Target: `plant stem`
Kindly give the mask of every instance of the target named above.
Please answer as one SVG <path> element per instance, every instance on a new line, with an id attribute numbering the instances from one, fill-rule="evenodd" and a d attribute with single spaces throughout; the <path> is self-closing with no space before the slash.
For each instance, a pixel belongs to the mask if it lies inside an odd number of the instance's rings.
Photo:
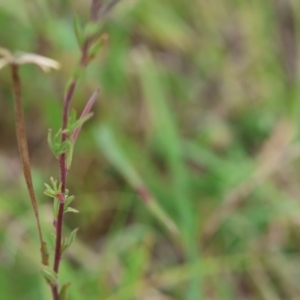
<path id="1" fill-rule="evenodd" d="M 81 48 L 81 56 L 78 64 L 78 68 L 75 73 L 73 78 L 65 94 L 64 98 L 62 120 L 62 128 L 61 143 L 64 143 L 69 138 L 69 134 L 64 131 L 67 129 L 70 110 L 70 105 L 77 85 L 80 77 L 82 73 L 89 63 L 91 58 L 88 53 L 93 40 L 93 36 L 87 36 Z M 53 267 L 54 273 L 55 271 L 58 275 L 61 258 L 61 252 L 62 232 L 64 212 L 64 208 L 66 196 L 66 189 L 68 169 L 67 168 L 66 157 L 67 159 L 66 153 L 62 153 L 59 157 L 60 175 L 61 190 L 62 198 L 60 201 L 58 213 L 56 223 L 55 221 L 56 232 L 55 253 Z M 92 0 L 91 21 L 97 21 L 97 12 L 101 6 L 101 1 L 97 0 Z M 57 284 L 51 286 L 53 297 L 54 300 L 60 300 L 60 298 Z"/>
<path id="2" fill-rule="evenodd" d="M 58 274 L 61 257 L 61 252 L 62 230 L 64 210 L 64 205 L 66 186 L 67 177 L 66 158 L 66 154 L 64 153 L 59 156 L 60 172 L 61 192 L 64 197 L 63 201 L 60 202 L 57 220 L 56 221 L 56 237 L 55 252 L 53 270 Z M 68 89 L 64 98 L 63 110 L 62 123 L 62 134 L 61 141 L 62 143 L 67 140 L 68 136 L 64 131 L 67 127 L 71 101 L 77 84 L 77 81 L 74 80 L 70 85 Z M 52 291 L 54 300 L 59 300 L 58 289 L 58 285 L 52 286 Z"/>
<path id="3" fill-rule="evenodd" d="M 76 87 L 78 83 L 78 75 L 70 84 L 64 98 L 63 110 L 62 121 L 62 130 L 61 143 L 65 142 L 68 138 L 68 134 L 64 132 L 67 127 L 70 110 L 70 106 Z M 62 229 L 64 210 L 64 199 L 60 203 L 59 207 L 58 216 L 56 222 L 56 238 L 55 253 L 53 269 L 58 274 L 61 255 L 61 249 Z M 66 184 L 68 171 L 66 167 L 66 153 L 62 153 L 59 158 L 60 172 L 61 192 L 65 199 Z M 88 52 L 90 44 L 90 38 L 87 38 L 83 45 L 81 53 L 81 57 L 79 61 L 79 68 L 83 70 L 88 64 Z"/>
<path id="4" fill-rule="evenodd" d="M 24 175 L 27 187 L 30 197 L 35 216 L 41 248 L 40 247 L 42 262 L 43 265 L 48 265 L 48 255 L 46 247 L 46 243 L 44 242 L 42 232 L 39 215 L 38 208 L 32 181 L 30 160 L 26 135 L 25 125 L 23 113 L 21 95 L 22 95 L 21 88 L 21 82 L 19 74 L 19 69 L 17 65 L 11 64 L 11 70 L 13 86 L 15 105 L 16 131 L 19 150 Z"/>
<path id="5" fill-rule="evenodd" d="M 51 285 L 51 289 L 53 297 L 53 300 L 60 300 L 60 298 L 58 293 L 58 289 L 57 285 L 53 286 L 54 285 Z"/>

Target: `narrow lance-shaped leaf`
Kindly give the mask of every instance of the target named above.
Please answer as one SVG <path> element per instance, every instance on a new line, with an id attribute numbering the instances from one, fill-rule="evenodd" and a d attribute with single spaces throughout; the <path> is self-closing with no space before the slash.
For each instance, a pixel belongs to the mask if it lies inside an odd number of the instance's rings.
<path id="1" fill-rule="evenodd" d="M 90 22 L 85 26 L 84 31 L 84 35 L 87 37 L 92 37 L 97 36 L 102 33 L 101 32 L 103 28 L 103 24 L 102 24 L 98 22 Z"/>
<path id="2" fill-rule="evenodd" d="M 63 284 L 62 288 L 61 288 L 59 296 L 60 296 L 60 300 L 67 300 L 68 298 L 68 292 L 70 285 L 71 287 L 71 282 L 66 282 L 68 283 Z"/>
<path id="3" fill-rule="evenodd" d="M 72 141 L 68 140 L 68 147 L 66 149 L 66 164 L 67 170 L 69 170 L 71 166 L 72 162 L 73 154 L 74 147 L 74 143 Z"/>
<path id="4" fill-rule="evenodd" d="M 57 195 L 61 192 L 60 190 L 60 186 L 57 186 L 57 180 L 55 180 L 51 177 L 50 179 L 51 183 L 52 186 L 51 186 L 46 183 L 43 184 L 46 186 L 46 191 L 45 189 L 44 194 L 48 196 L 53 198 L 57 198 Z"/>
<path id="5" fill-rule="evenodd" d="M 69 237 L 68 247 L 72 244 L 75 239 L 77 233 L 79 229 L 80 228 L 75 228 L 71 233 Z"/>
<path id="6" fill-rule="evenodd" d="M 56 240 L 56 236 L 53 232 L 50 234 L 52 245 L 54 248 L 55 246 Z"/>
<path id="7" fill-rule="evenodd" d="M 41 269 L 42 274 L 44 278 L 52 284 L 54 285 L 57 284 L 57 274 L 48 266 L 43 265 Z"/>
<path id="8" fill-rule="evenodd" d="M 81 119 L 87 116 L 89 113 L 100 91 L 100 89 L 97 89 L 90 98 L 87 103 L 79 119 Z M 76 140 L 81 129 L 82 125 L 82 123 L 80 127 L 79 125 L 74 132 L 72 136 L 73 143 L 75 143 Z"/>
<path id="9" fill-rule="evenodd" d="M 75 198 L 72 194 L 71 196 L 68 196 L 65 201 L 65 208 L 67 208 Z"/>
<path id="10" fill-rule="evenodd" d="M 57 150 L 53 142 L 52 135 L 52 129 L 49 129 L 48 132 L 47 139 L 48 145 L 50 149 L 55 156 L 57 156 Z"/>
<path id="11" fill-rule="evenodd" d="M 52 191 L 54 190 L 46 189 L 44 192 L 44 194 L 52 198 L 55 198 L 56 197 L 56 193 L 54 192 Z"/>
<path id="12" fill-rule="evenodd" d="M 84 36 L 83 29 L 80 23 L 80 20 L 77 14 L 76 13 L 73 17 L 73 26 L 76 38 L 79 48 L 81 48 L 83 44 L 84 40 Z"/>
<path id="13" fill-rule="evenodd" d="M 76 122 L 77 114 L 75 110 L 73 109 L 72 109 L 69 116 L 68 120 L 68 124 L 66 130 L 65 128 L 64 133 L 69 133 L 71 126 Z"/>
<path id="14" fill-rule="evenodd" d="M 67 207 L 64 211 L 64 213 L 73 212 L 74 213 L 78 213 L 79 211 L 78 210 L 71 207 Z"/>
<path id="15" fill-rule="evenodd" d="M 80 127 L 93 116 L 93 113 L 92 112 L 85 115 L 86 116 L 82 116 L 77 120 L 76 120 L 72 126 L 71 130 L 72 132 L 79 127 Z"/>
<path id="16" fill-rule="evenodd" d="M 62 254 L 66 252 L 66 251 L 71 245 L 75 239 L 77 233 L 79 228 L 75 228 L 77 229 L 74 229 L 71 233 L 69 237 L 65 238 L 64 238 L 62 246 L 62 250 L 61 252 Z"/>
<path id="17" fill-rule="evenodd" d="M 106 34 L 102 34 L 94 43 L 89 50 L 88 55 L 92 60 L 98 53 L 99 53 L 103 46 L 107 43 L 108 39 L 108 35 Z"/>
<path id="18" fill-rule="evenodd" d="M 54 198 L 53 207 L 53 215 L 55 219 L 57 219 L 59 207 L 59 200 L 56 198 Z"/>
<path id="19" fill-rule="evenodd" d="M 55 179 L 52 177 L 50 177 L 50 181 L 54 190 L 58 191 L 57 180 L 53 180 Z"/>

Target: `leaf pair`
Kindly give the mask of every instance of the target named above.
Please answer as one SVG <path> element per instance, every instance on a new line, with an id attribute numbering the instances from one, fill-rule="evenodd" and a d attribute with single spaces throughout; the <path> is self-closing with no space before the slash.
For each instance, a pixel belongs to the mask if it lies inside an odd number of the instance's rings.
<path id="1" fill-rule="evenodd" d="M 54 219 L 56 220 L 58 215 L 59 205 L 62 201 L 64 204 L 64 213 L 71 212 L 77 213 L 79 211 L 69 206 L 71 203 L 75 198 L 72 194 L 71 196 L 68 195 L 69 191 L 66 189 L 64 196 L 61 192 L 61 184 L 58 185 L 57 180 L 54 180 L 51 176 L 50 181 L 51 181 L 51 185 L 49 185 L 45 183 L 46 189 L 44 192 L 44 194 L 54 199 L 53 207 L 53 211 Z"/>
<path id="2" fill-rule="evenodd" d="M 61 141 L 61 136 L 62 132 L 60 128 L 56 134 L 55 134 L 53 138 L 52 137 L 52 129 L 50 129 L 48 130 L 48 134 L 47 141 L 48 139 L 48 144 L 52 152 L 56 158 L 59 158 L 59 156 L 67 151 L 67 150 L 70 146 L 70 142 L 69 140 L 62 142 Z"/>
<path id="3" fill-rule="evenodd" d="M 53 269 L 48 266 L 43 265 L 41 269 L 41 272 L 44 278 L 53 285 L 57 285 L 58 280 L 58 276 L 57 273 L 54 272 Z M 60 290 L 59 297 L 60 300 L 67 300 L 68 292 L 68 290 L 71 284 L 72 283 L 68 282 L 64 284 L 63 284 Z"/>
<path id="4" fill-rule="evenodd" d="M 75 142 L 74 133 L 80 129 L 84 123 L 90 119 L 93 115 L 93 113 L 87 113 L 86 115 L 82 116 L 78 119 L 76 119 L 76 111 L 73 109 L 68 120 L 68 124 L 66 129 L 64 130 L 59 129 L 57 133 L 52 138 L 52 131 L 53 130 L 49 129 L 48 134 L 48 144 L 52 152 L 57 159 L 64 153 L 66 154 L 66 165 L 68 171 L 71 166 L 73 156 L 74 142 Z M 62 134 L 67 134 L 68 138 L 63 143 L 61 138 Z"/>
<path id="5" fill-rule="evenodd" d="M 69 237 L 65 237 L 62 241 L 61 256 L 64 254 L 74 241 L 79 228 L 75 228 L 70 234 Z M 51 234 L 51 238 L 53 245 L 54 247 L 56 242 L 56 237 L 54 233 Z"/>
<path id="6" fill-rule="evenodd" d="M 83 51 L 87 50 L 85 48 L 88 42 L 89 44 L 88 50 L 86 54 L 85 61 L 86 65 L 95 58 L 102 48 L 106 43 L 108 39 L 108 34 L 102 33 L 103 27 L 103 23 L 97 22 L 89 22 L 84 28 L 81 24 L 79 17 L 76 14 L 73 19 L 73 25 L 77 41 L 79 48 Z"/>

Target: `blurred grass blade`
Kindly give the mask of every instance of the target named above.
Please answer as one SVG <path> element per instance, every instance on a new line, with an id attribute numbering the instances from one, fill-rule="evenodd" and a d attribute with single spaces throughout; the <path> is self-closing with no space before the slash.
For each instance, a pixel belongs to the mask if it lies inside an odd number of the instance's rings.
<path id="1" fill-rule="evenodd" d="M 198 217 L 191 201 L 191 197 L 188 184 L 189 180 L 188 175 L 182 153 L 181 137 L 171 110 L 167 102 L 167 91 L 162 84 L 163 80 L 162 71 L 155 62 L 150 53 L 145 49 L 141 49 L 138 58 L 137 70 L 140 76 L 140 81 L 145 100 L 154 129 L 153 136 L 161 154 L 166 162 L 172 185 L 171 195 L 175 200 L 175 204 L 179 219 L 180 229 L 182 233 L 184 248 L 185 246 L 185 257 L 191 262 L 195 261 L 199 255 L 199 251 L 197 243 L 196 230 L 197 227 L 196 222 Z M 199 274 L 195 274 L 188 287 L 185 299 L 190 300 L 197 299 L 201 299 L 201 292 L 200 283 L 201 279 Z"/>
<path id="2" fill-rule="evenodd" d="M 182 154 L 181 143 L 177 127 L 170 109 L 166 101 L 166 96 L 161 83 L 162 81 L 161 74 L 147 50 L 142 49 L 139 56 L 138 72 L 140 73 L 141 86 L 143 90 L 145 100 L 147 109 L 154 127 L 153 138 L 160 154 L 166 162 L 172 183 L 171 197 L 175 198 L 174 204 L 176 208 L 179 219 L 180 226 L 184 236 L 184 242 L 185 246 L 188 251 L 194 247 L 195 236 L 193 231 L 195 218 L 194 212 L 190 201 L 190 197 L 187 183 L 188 181 Z"/>
<path id="3" fill-rule="evenodd" d="M 150 211 L 166 226 L 173 235 L 178 235 L 179 233 L 179 231 L 177 227 L 174 222 L 170 218 L 161 207 L 153 198 L 150 202 L 149 200 L 146 204 Z"/>
<path id="4" fill-rule="evenodd" d="M 110 129 L 105 126 L 101 126 L 95 135 L 98 145 L 109 162 L 121 173 L 124 178 L 128 183 L 137 193 L 140 197 L 143 202 L 155 217 L 161 221 L 173 235 L 178 235 L 179 231 L 176 225 L 163 209 L 157 202 L 153 197 L 144 183 L 117 143 Z"/>

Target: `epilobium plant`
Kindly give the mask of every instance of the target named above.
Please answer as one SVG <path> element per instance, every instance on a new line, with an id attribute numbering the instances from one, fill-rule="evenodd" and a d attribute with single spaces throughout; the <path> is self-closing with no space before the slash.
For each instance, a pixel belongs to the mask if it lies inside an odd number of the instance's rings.
<path id="1" fill-rule="evenodd" d="M 76 112 L 70 109 L 73 96 L 79 81 L 84 71 L 99 52 L 107 40 L 107 35 L 102 32 L 103 23 L 107 15 L 113 7 L 119 0 L 108 1 L 103 5 L 101 0 L 92 0 L 90 20 L 83 29 L 78 19 L 74 17 L 74 27 L 77 39 L 81 52 L 80 58 L 75 70 L 66 87 L 63 101 L 62 118 L 62 125 L 56 134 L 52 135 L 52 130 L 48 131 L 48 141 L 50 149 L 59 162 L 60 178 L 56 179 L 51 178 L 49 183 L 44 184 L 46 187 L 45 194 L 53 199 L 53 221 L 54 231 L 52 235 L 54 246 L 54 256 L 52 266 L 49 262 L 49 256 L 46 244 L 43 237 L 38 207 L 32 181 L 30 160 L 29 158 L 22 104 L 21 82 L 19 74 L 19 69 L 21 65 L 30 63 L 37 65 L 45 71 L 59 68 L 59 63 L 51 59 L 39 55 L 27 53 L 18 53 L 14 55 L 8 49 L 0 48 L 0 69 L 7 65 L 11 68 L 15 105 L 16 128 L 19 151 L 26 183 L 35 215 L 40 243 L 41 249 L 42 273 L 51 289 L 54 300 L 63 300 L 67 299 L 67 292 L 70 282 L 61 285 L 58 278 L 60 264 L 62 256 L 74 241 L 78 228 L 74 229 L 68 237 L 63 237 L 62 233 L 64 214 L 68 212 L 79 212 L 70 206 L 75 197 L 69 194 L 67 187 L 67 176 L 72 163 L 73 151 L 75 143 L 82 126 L 92 115 L 90 111 L 97 97 L 99 90 L 95 91 L 88 101 L 80 117 L 77 119 Z"/>

